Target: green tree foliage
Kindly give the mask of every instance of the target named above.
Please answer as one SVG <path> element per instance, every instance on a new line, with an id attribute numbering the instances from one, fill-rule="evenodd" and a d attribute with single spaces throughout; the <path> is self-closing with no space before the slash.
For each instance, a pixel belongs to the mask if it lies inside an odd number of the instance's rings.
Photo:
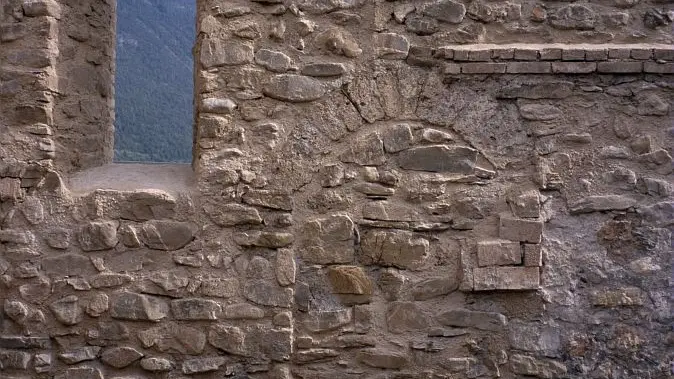
<path id="1" fill-rule="evenodd" d="M 115 161 L 173 162 L 191 162 L 193 113 L 193 62 L 192 51 L 195 35 L 195 0 L 119 0 L 117 4 L 117 25 L 115 119 Z"/>

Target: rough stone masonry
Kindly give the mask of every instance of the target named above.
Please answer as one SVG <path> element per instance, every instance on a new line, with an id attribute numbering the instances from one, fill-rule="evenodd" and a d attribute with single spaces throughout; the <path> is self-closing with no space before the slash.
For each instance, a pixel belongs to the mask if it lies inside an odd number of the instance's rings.
<path id="1" fill-rule="evenodd" d="M 127 165 L 128 178 L 118 177 L 93 189 L 77 190 L 76 179 L 104 172 L 112 156 L 115 0 L 0 0 L 0 379 L 289 378 L 446 379 L 481 378 L 665 379 L 673 376 L 672 286 L 674 57 L 672 0 L 539 1 L 531 0 L 199 0 L 195 57 L 195 111 L 193 178 L 179 189 Z"/>

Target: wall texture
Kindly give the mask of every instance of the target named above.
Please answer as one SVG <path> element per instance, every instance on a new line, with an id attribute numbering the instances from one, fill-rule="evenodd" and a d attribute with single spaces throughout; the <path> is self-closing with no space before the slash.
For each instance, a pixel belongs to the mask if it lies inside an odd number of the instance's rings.
<path id="1" fill-rule="evenodd" d="M 186 378 L 435 378 L 672 378 L 672 234 L 674 219 L 672 176 L 674 60 L 671 1 L 511 2 L 309 0 L 199 1 L 195 52 L 195 178 L 191 186 L 178 188 L 127 165 L 128 177 L 112 177 L 98 190 L 89 189 L 106 166 L 84 170 L 110 162 L 114 15 L 114 1 L 0 0 L 0 377 L 77 379 Z"/>

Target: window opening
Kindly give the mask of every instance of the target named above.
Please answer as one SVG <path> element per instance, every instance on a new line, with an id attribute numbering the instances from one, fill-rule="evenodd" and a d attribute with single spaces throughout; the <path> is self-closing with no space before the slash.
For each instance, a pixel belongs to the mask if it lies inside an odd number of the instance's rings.
<path id="1" fill-rule="evenodd" d="M 192 49 L 195 38 L 195 21 L 196 6 L 194 0 L 119 0 L 117 4 L 116 66 L 115 81 L 115 133 L 114 162 L 166 162 L 187 163 L 192 161 L 193 127 L 193 62 Z"/>

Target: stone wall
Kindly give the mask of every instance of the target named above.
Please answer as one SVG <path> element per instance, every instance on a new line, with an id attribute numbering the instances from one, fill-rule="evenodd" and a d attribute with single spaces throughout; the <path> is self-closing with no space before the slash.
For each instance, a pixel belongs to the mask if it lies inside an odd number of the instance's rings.
<path id="1" fill-rule="evenodd" d="M 195 51 L 195 176 L 191 189 L 163 185 L 120 188 L 124 178 L 113 178 L 96 190 L 81 190 L 74 183 L 96 176 L 80 169 L 110 161 L 83 138 L 109 141 L 94 128 L 109 129 L 105 104 L 111 105 L 109 75 L 114 54 L 109 48 L 112 2 L 89 3 L 4 0 L 2 4 L 0 70 L 0 378 L 44 378 L 388 378 L 666 378 L 672 376 L 671 247 L 674 212 L 672 181 L 674 50 L 668 30 L 671 2 L 528 3 L 317 0 L 198 1 L 198 32 Z M 84 16 L 103 31 L 101 43 L 73 38 L 67 30 Z M 82 96 L 104 109 L 102 120 L 89 119 L 82 104 L 69 125 L 67 110 Z M 72 75 L 88 56 L 100 58 L 85 70 L 98 71 L 100 88 L 87 79 L 74 86 Z M 72 39 L 89 47 L 65 56 Z M 144 175 L 127 165 L 131 183 Z"/>

